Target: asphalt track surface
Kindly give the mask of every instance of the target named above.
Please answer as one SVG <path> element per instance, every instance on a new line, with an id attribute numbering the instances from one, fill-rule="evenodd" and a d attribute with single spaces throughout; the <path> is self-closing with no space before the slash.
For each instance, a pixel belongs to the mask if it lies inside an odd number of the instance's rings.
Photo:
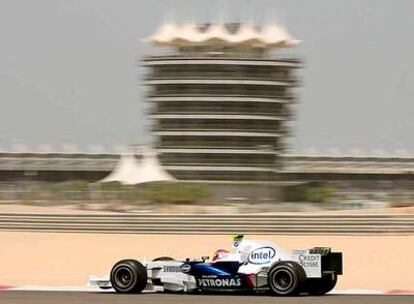
<path id="1" fill-rule="evenodd" d="M 24 291 L 4 291 L 0 293 L 0 304 L 11 304 L 84 304 L 88 303 L 111 304 L 183 304 L 189 303 L 194 304 L 239 304 L 250 303 L 259 304 L 264 303 L 269 304 L 273 303 L 282 304 L 329 304 L 327 303 L 344 304 L 410 304 L 414 304 L 414 296 L 392 295 L 328 295 L 320 297 L 312 297 L 308 296 L 296 297 L 275 297 L 260 295 L 255 296 L 237 295 L 193 295 L 171 294 L 151 294 L 129 295 L 123 295 L 110 293 L 73 292 Z"/>

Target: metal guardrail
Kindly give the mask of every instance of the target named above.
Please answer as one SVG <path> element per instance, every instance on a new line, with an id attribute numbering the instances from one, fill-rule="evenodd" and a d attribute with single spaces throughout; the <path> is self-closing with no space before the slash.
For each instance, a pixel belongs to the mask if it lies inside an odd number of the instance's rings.
<path id="1" fill-rule="evenodd" d="M 301 156 L 289 155 L 282 158 L 285 167 L 284 172 L 291 173 L 340 173 L 349 174 L 353 173 L 368 174 L 410 174 L 414 176 L 414 157 L 396 157 L 386 156 L 382 157 L 344 156 Z M 6 152 L 0 152 L 0 171 L 7 171 L 84 171 L 107 172 L 112 170 L 118 161 L 120 155 L 104 153 L 100 154 L 76 153 L 40 153 L 34 152 L 28 153 Z M 204 148 L 210 147 L 214 148 L 230 146 L 228 142 L 218 142 L 215 144 L 209 144 L 204 142 Z M 256 143 L 252 147 L 257 150 Z M 239 148 L 245 147 L 246 143 L 240 147 Z M 237 148 L 237 146 L 233 146 L 232 148 Z"/>
<path id="2" fill-rule="evenodd" d="M 393 235 L 414 235 L 414 214 L 370 215 L 338 215 L 334 214 L 326 215 L 304 214 L 298 215 L 289 214 L 265 215 L 260 214 L 242 215 L 177 215 L 155 214 L 122 214 L 118 215 L 78 214 L 24 214 L 0 213 L 0 231 L 68 232 L 97 233 L 132 234 L 234 234 L 238 233 L 249 234 L 305 235 L 374 235 L 378 234 Z"/>

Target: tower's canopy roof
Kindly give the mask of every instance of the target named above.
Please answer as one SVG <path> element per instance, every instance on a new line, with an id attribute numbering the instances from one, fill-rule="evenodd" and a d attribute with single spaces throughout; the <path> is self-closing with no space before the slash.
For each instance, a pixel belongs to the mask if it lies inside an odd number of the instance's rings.
<path id="1" fill-rule="evenodd" d="M 254 46 L 271 47 L 287 47 L 295 45 L 300 41 L 293 38 L 282 26 L 275 24 L 267 24 L 262 27 L 258 27 L 248 23 L 225 23 L 205 24 L 185 23 L 181 24 L 173 23 L 165 23 L 159 27 L 153 35 L 148 38 L 153 43 L 160 45 L 179 46 L 199 44 L 203 45 L 214 44 L 242 44 Z"/>

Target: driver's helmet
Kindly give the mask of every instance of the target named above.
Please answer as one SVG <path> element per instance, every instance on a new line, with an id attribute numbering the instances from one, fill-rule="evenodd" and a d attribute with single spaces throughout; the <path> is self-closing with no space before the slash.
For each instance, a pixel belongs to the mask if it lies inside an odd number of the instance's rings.
<path id="1" fill-rule="evenodd" d="M 221 260 L 225 258 L 229 255 L 230 252 L 227 250 L 223 249 L 220 249 L 216 250 L 212 259 L 213 262 Z"/>

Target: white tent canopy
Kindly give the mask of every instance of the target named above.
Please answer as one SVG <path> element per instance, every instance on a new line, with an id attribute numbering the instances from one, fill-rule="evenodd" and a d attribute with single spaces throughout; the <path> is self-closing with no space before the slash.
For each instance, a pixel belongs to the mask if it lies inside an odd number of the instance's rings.
<path id="1" fill-rule="evenodd" d="M 111 182 L 116 181 L 126 185 L 133 185 L 157 181 L 171 181 L 175 179 L 162 167 L 155 152 L 149 149 L 145 149 L 142 154 L 142 158 L 139 160 L 136 159 L 133 153 L 126 153 L 122 154 L 117 165 L 114 169 L 108 176 L 98 182 Z"/>

